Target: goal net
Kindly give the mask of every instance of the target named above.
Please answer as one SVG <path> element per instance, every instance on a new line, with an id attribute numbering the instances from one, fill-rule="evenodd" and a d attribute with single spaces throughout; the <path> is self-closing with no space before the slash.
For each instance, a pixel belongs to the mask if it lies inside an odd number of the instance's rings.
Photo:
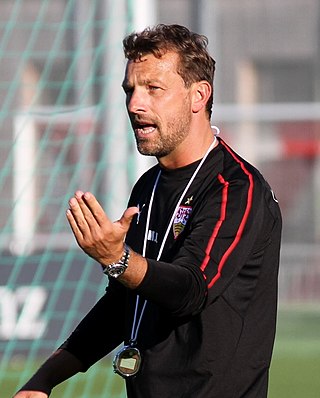
<path id="1" fill-rule="evenodd" d="M 28 378 L 45 357 L 61 344 L 75 326 L 103 293 L 107 282 L 96 265 L 76 246 L 65 216 L 69 199 L 77 189 L 94 192 L 112 219 L 118 218 L 124 210 L 130 189 L 136 176 L 137 161 L 133 154 L 133 144 L 124 108 L 124 99 L 121 89 L 124 66 L 121 41 L 131 26 L 132 1 L 71 0 L 65 1 L 35 1 L 9 0 L 0 3 L 0 132 L 1 136 L 0 157 L 0 248 L 1 252 L 0 285 L 0 387 L 4 396 L 11 396 Z M 114 398 L 123 396 L 123 386 L 119 377 L 112 374 L 110 360 L 107 358 L 81 378 L 77 377 L 65 383 L 53 396 L 66 397 L 99 397 L 105 390 Z"/>

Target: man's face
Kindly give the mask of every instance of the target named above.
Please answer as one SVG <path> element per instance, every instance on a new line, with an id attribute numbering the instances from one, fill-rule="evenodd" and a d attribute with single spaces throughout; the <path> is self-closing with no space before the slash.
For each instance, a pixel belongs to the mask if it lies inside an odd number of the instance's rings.
<path id="1" fill-rule="evenodd" d="M 141 60 L 132 61 L 128 61 L 123 86 L 126 96 L 126 104 L 131 123 L 133 128 L 139 152 L 145 155 L 151 155 L 155 156 L 159 159 L 169 155 L 174 156 L 176 151 L 189 133 L 191 117 L 191 101 L 190 90 L 186 88 L 183 79 L 177 72 L 178 54 L 171 52 L 167 52 L 161 58 L 157 58 L 150 54 L 143 56 Z"/>

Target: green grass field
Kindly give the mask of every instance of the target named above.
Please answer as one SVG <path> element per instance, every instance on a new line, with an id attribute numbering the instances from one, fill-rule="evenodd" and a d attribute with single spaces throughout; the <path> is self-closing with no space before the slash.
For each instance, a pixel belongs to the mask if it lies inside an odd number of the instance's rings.
<path id="1" fill-rule="evenodd" d="M 297 308 L 293 310 L 279 310 L 278 328 L 271 370 L 270 377 L 269 398 L 320 398 L 320 308 L 307 310 L 302 308 Z"/>
<path id="2" fill-rule="evenodd" d="M 319 398 L 320 394 L 320 309 L 314 310 L 298 309 L 293 310 L 279 310 L 278 329 L 270 376 L 269 398 Z M 118 376 L 112 373 L 110 359 L 107 358 L 94 366 L 85 374 L 78 375 L 71 380 L 64 383 L 55 389 L 51 396 L 53 398 L 69 398 L 73 397 L 92 398 L 106 397 L 111 398 L 125 398 L 123 380 Z M 10 398 L 20 382 L 21 374 L 32 373 L 38 364 L 34 364 L 34 369 L 24 369 L 23 361 L 16 359 L 8 370 L 0 389 L 1 398 Z"/>

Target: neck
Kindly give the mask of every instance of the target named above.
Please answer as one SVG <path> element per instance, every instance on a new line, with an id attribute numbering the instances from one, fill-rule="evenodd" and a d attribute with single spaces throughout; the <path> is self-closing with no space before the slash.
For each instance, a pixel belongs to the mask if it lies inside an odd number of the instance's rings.
<path id="1" fill-rule="evenodd" d="M 167 169 L 173 169 L 183 167 L 196 161 L 202 159 L 210 148 L 210 150 L 217 145 L 217 140 L 215 139 L 215 135 L 216 131 L 211 129 L 210 125 L 202 134 L 196 134 L 199 132 L 190 133 L 184 141 L 173 152 L 166 156 L 158 159 L 158 161 L 161 167 Z M 213 144 L 212 148 L 209 147 Z"/>

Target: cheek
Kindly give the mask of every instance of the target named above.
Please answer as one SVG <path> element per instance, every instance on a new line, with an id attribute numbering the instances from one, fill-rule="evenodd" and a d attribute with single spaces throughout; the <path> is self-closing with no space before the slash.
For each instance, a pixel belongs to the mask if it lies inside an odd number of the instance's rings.
<path id="1" fill-rule="evenodd" d="M 181 92 L 180 95 L 176 95 L 170 97 L 158 99 L 154 99 L 152 106 L 152 110 L 157 117 L 159 121 L 162 125 L 175 124 L 187 115 L 192 113 L 190 97 L 185 92 Z"/>
<path id="2" fill-rule="evenodd" d="M 176 120 L 180 120 L 184 118 L 189 118 L 189 116 L 187 116 L 192 114 L 191 102 L 189 97 L 187 96 L 181 97 L 183 96 L 181 96 L 172 103 L 167 109 L 168 110 L 167 114 L 170 115 L 170 119 Z"/>

